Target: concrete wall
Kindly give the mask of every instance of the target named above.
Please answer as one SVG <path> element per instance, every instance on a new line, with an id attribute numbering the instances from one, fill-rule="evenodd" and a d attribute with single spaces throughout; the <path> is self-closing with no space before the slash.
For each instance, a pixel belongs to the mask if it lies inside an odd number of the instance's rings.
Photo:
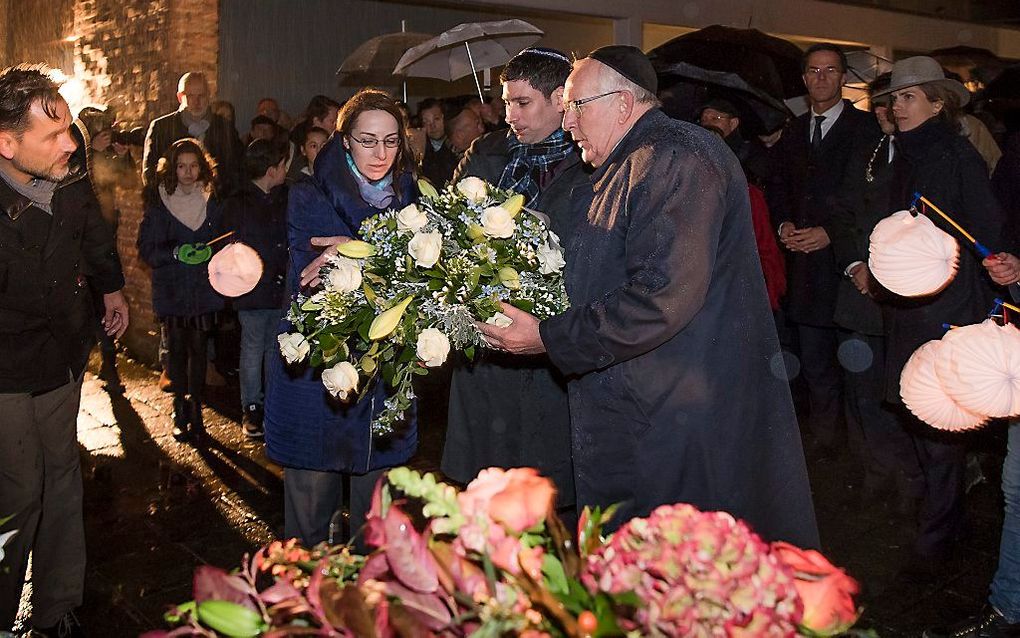
<path id="1" fill-rule="evenodd" d="M 713 24 L 745 28 L 751 27 L 778 35 L 857 42 L 895 50 L 922 51 L 962 44 L 987 48 L 1005 57 L 1020 58 L 1020 30 L 940 19 L 818 0 L 647 0 L 627 2 L 618 0 L 587 0 L 582 3 L 565 0 L 460 0 L 455 3 L 476 6 L 514 6 L 522 9 L 569 12 L 613 20 L 618 42 L 651 48 L 643 40 L 642 23 L 699 28 Z"/>
<path id="2" fill-rule="evenodd" d="M 454 8 L 430 6 L 426 3 L 402 3 L 373 0 L 302 0 L 298 2 L 284 2 L 276 0 L 221 0 L 220 41 L 221 53 L 219 97 L 235 104 L 239 129 L 245 128 L 253 115 L 258 98 L 274 96 L 291 115 L 300 115 L 311 96 L 322 93 L 340 98 L 350 97 L 356 87 L 339 87 L 334 73 L 346 56 L 365 40 L 376 35 L 401 30 L 401 20 L 406 21 L 407 30 L 437 34 L 462 22 L 500 20 L 513 17 L 525 19 L 545 31 L 547 35 L 538 43 L 584 54 L 600 45 L 612 43 L 612 24 L 609 20 L 533 11 L 506 11 L 493 8 Z M 410 103 L 430 95 L 450 95 L 475 92 L 473 81 L 466 79 L 453 83 L 423 79 L 412 79 L 408 86 Z"/>

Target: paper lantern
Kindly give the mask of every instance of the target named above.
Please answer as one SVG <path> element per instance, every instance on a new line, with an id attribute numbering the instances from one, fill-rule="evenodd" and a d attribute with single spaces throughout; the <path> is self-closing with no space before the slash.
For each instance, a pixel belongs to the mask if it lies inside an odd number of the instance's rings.
<path id="1" fill-rule="evenodd" d="M 876 280 L 893 293 L 908 297 L 927 296 L 938 292 L 952 281 L 958 269 L 959 245 L 955 239 L 934 225 L 930 219 L 923 215 L 914 215 L 904 210 L 895 213 L 879 222 L 870 235 L 869 268 Z"/>
<path id="2" fill-rule="evenodd" d="M 904 403 L 918 419 L 938 429 L 950 431 L 958 431 L 972 429 L 978 427 L 988 420 L 987 416 L 963 408 L 946 392 L 935 370 L 935 360 L 943 343 L 939 341 L 929 341 L 916 350 L 902 370 L 900 382 L 900 393 Z"/>
<path id="3" fill-rule="evenodd" d="M 943 337 L 942 344 L 935 358 L 935 369 L 944 389 L 963 408 L 998 418 L 1020 415 L 1020 331 L 1011 325 L 1000 326 L 993 320 L 989 319 L 979 324 L 966 326 L 952 330 Z"/>
<path id="4" fill-rule="evenodd" d="M 257 252 L 245 244 L 238 242 L 234 242 L 223 248 L 211 258 L 208 269 L 210 283 L 217 292 L 227 297 L 236 297 L 246 294 L 255 288 L 263 273 L 263 263 Z"/>

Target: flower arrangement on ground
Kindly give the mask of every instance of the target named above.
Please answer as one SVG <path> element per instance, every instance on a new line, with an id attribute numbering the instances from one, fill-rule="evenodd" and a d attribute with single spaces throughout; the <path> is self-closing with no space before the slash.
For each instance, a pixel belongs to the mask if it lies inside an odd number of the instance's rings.
<path id="1" fill-rule="evenodd" d="M 421 200 L 400 210 L 390 210 L 363 221 L 360 240 L 342 243 L 321 271 L 322 289 L 310 295 L 298 294 L 287 316 L 296 331 L 278 336 L 281 352 L 289 364 L 307 361 L 312 367 L 322 367 L 322 381 L 329 392 L 343 401 L 358 398 L 379 375 L 395 391 L 373 423 L 374 434 L 387 434 L 412 403 L 412 378 L 444 363 L 452 348 L 473 357 L 476 346 L 483 345 L 475 321 L 502 323 L 510 320 L 499 312 L 501 300 L 546 319 L 568 307 L 562 273 L 564 262 L 558 240 L 538 215 L 523 211 L 523 197 L 495 187 L 475 177 L 468 177 L 440 193 L 425 181 L 419 182 Z"/>
<path id="2" fill-rule="evenodd" d="M 486 637 L 701 636 L 831 636 L 845 631 L 858 619 L 853 599 L 857 584 L 817 552 L 803 550 L 784 543 L 766 544 L 743 523 L 722 512 L 702 512 L 689 505 L 661 506 L 648 517 L 629 521 L 607 540 L 601 530 L 615 508 L 582 512 L 575 541 L 552 511 L 556 489 L 531 468 L 483 470 L 463 491 L 405 467 L 391 470 L 377 485 L 363 538 L 373 551 L 365 557 L 352 553 L 348 546 L 301 548 L 293 541 L 271 543 L 233 575 L 213 567 L 200 567 L 195 577 L 195 600 L 173 609 L 166 618 L 178 628 L 149 634 L 145 638 L 180 636 L 329 636 L 366 638 L 400 636 Z"/>

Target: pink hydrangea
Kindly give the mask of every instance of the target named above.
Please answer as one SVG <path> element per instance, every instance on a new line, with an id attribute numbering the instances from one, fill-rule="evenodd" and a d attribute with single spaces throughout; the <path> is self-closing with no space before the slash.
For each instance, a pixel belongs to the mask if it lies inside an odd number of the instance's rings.
<path id="1" fill-rule="evenodd" d="M 647 518 L 633 519 L 620 528 L 606 544 L 588 557 L 582 579 L 587 588 L 612 593 L 634 592 L 643 603 L 625 622 L 627 629 L 635 629 L 648 636 L 794 636 L 802 613 L 802 605 L 791 575 L 769 551 L 768 546 L 742 522 L 723 512 L 701 512 L 689 504 L 660 506 Z"/>

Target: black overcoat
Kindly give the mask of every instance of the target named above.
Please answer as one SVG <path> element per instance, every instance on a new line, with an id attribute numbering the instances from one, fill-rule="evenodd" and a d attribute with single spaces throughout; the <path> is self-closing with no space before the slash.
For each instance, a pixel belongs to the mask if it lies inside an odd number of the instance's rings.
<path id="1" fill-rule="evenodd" d="M 898 133 L 895 141 L 899 155 L 894 162 L 895 171 L 890 212 L 907 209 L 915 192 L 922 194 L 990 249 L 997 250 L 1002 243 L 1003 215 L 991 188 L 986 164 L 969 141 L 938 120 L 931 119 L 914 130 Z M 958 240 L 960 247 L 959 269 L 954 279 L 937 295 L 913 298 L 891 296 L 882 303 L 887 337 L 886 386 L 888 400 L 898 402 L 900 373 L 913 352 L 927 341 L 941 338 L 944 333 L 943 324 L 963 325 L 981 322 L 991 308 L 994 291 L 981 262 L 982 258 L 965 239 L 936 213 L 930 211 L 927 216 L 940 228 Z"/>
<path id="2" fill-rule="evenodd" d="M 645 515 L 662 503 L 687 502 L 707 510 L 724 510 L 744 519 L 765 538 L 816 548 L 819 542 L 803 453 L 788 384 L 782 376 L 778 342 L 755 244 L 746 181 L 737 159 L 713 133 L 652 110 L 641 117 L 592 176 L 593 201 L 568 248 L 566 276 L 572 308 L 539 324 L 551 361 L 568 376 L 578 506 L 623 503 L 617 522 Z"/>
<path id="3" fill-rule="evenodd" d="M 85 168 L 81 164 L 57 187 L 52 200 L 52 214 L 43 211 L 0 179 L 0 393 L 45 392 L 67 383 L 71 375 L 77 378 L 85 367 L 96 333 L 95 312 L 85 279 L 86 273 L 96 293 L 107 294 L 123 289 L 124 281 L 112 227 L 105 221 Z"/>
<path id="4" fill-rule="evenodd" d="M 781 160 L 780 192 L 770 194 L 770 211 L 776 227 L 789 220 L 799 229 L 820 226 L 832 237 L 831 220 L 855 139 L 862 136 L 872 136 L 879 130 L 872 114 L 854 108 L 851 102 L 845 99 L 843 111 L 824 137 L 819 150 L 812 151 L 809 132 L 812 121 L 811 111 L 795 119 L 781 139 Z M 792 322 L 821 327 L 832 327 L 840 272 L 836 265 L 831 246 L 809 253 L 787 253 L 787 289 L 786 306 L 787 316 Z"/>
<path id="5" fill-rule="evenodd" d="M 842 275 L 851 264 L 859 261 L 867 264 L 869 256 L 870 235 L 876 224 L 890 213 L 890 190 L 893 179 L 893 165 L 889 159 L 889 148 L 893 141 L 879 130 L 873 135 L 861 135 L 855 142 L 829 227 L 836 267 Z M 884 336 L 882 312 L 879 302 L 883 296 L 880 288 L 874 298 L 861 294 L 845 274 L 839 282 L 833 321 L 840 327 L 858 333 L 875 336 Z"/>
<path id="6" fill-rule="evenodd" d="M 443 473 L 465 483 L 486 467 L 534 466 L 557 484 L 560 504 L 573 504 L 574 496 L 570 444 L 569 412 L 565 380 L 544 356 L 521 357 L 481 349 L 472 363 L 458 358 L 452 373 L 449 414 L 442 466 Z M 571 194 L 575 188 L 590 190 L 589 173 L 576 152 L 558 163 L 532 207 L 548 215 L 552 230 L 564 241 L 568 240 L 575 222 L 585 211 L 571 208 Z M 454 176 L 454 182 L 465 176 L 475 176 L 494 184 L 498 183 L 505 167 L 509 162 L 508 131 L 497 131 L 478 138 L 469 149 Z"/>

